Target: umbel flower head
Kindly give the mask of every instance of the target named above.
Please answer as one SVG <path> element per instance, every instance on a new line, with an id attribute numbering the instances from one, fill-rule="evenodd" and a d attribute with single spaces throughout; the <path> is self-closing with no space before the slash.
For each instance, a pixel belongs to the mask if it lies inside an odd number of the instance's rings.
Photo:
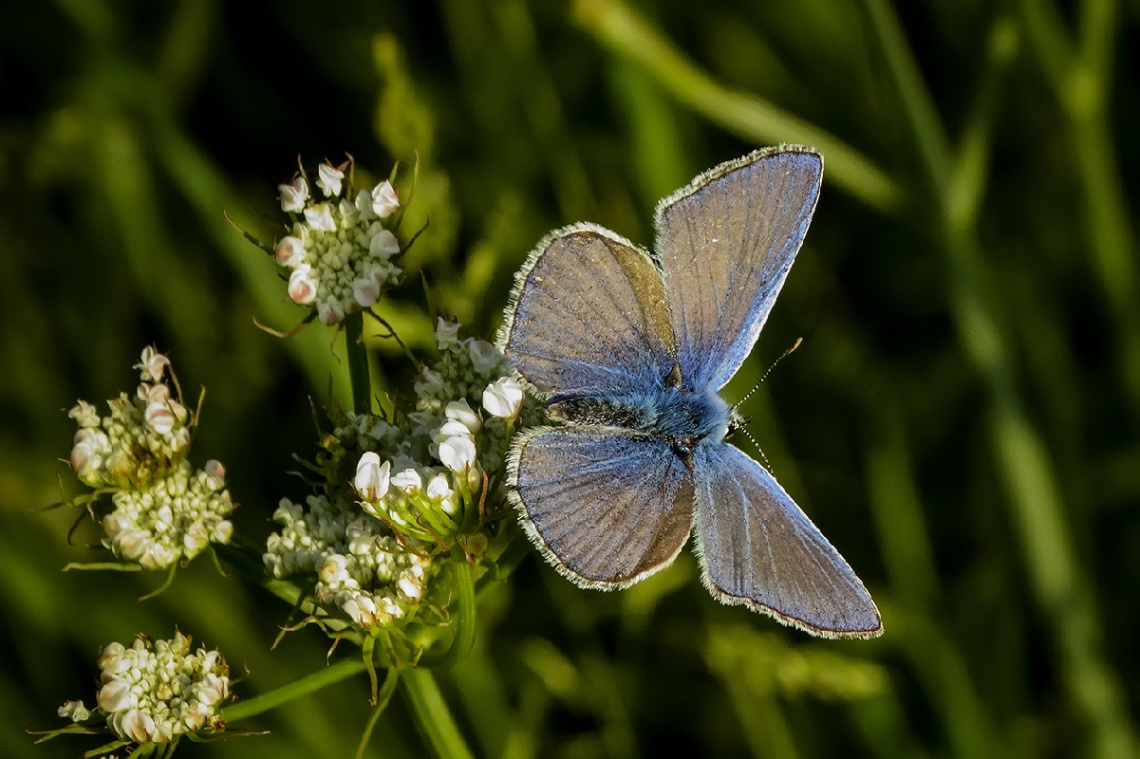
<path id="1" fill-rule="evenodd" d="M 94 710 L 88 710 L 81 701 L 69 701 L 59 708 L 59 715 L 75 722 L 105 721 L 108 728 L 123 741 L 139 744 L 176 742 L 183 735 L 211 736 L 225 729 L 219 710 L 228 702 L 230 691 L 229 668 L 220 652 L 202 647 L 191 651 L 192 639 L 176 631 L 174 639 L 153 641 L 141 636 L 128 648 L 115 641 L 104 648 L 99 659 L 101 685 Z"/>
<path id="2" fill-rule="evenodd" d="M 211 459 L 202 470 L 195 470 L 185 459 L 197 420 L 184 406 L 169 360 L 150 346 L 143 349 L 139 368 L 142 380 L 133 399 L 124 394 L 108 402 L 111 414 L 101 418 L 93 405 L 81 400 L 69 413 L 80 425 L 70 457 L 72 467 L 82 482 L 98 489 L 94 495 L 79 500 L 95 501 L 95 497 L 109 493 L 112 509 L 97 518 L 106 533 L 102 543 L 118 557 L 148 569 L 164 569 L 183 559 L 191 559 L 212 543 L 229 543 L 233 527 L 228 518 L 235 507 L 225 486 L 225 470 L 221 463 Z M 167 383 L 168 377 L 175 387 L 173 393 Z"/>
<path id="3" fill-rule="evenodd" d="M 294 303 L 314 309 L 318 318 L 326 324 L 338 324 L 349 314 L 371 307 L 385 290 L 397 282 L 402 270 L 393 260 L 402 248 L 393 231 L 393 217 L 401 206 L 393 185 L 386 179 L 370 189 L 356 190 L 343 170 L 350 165 L 334 166 L 326 162 L 318 166 L 317 192 L 313 192 L 303 171 L 289 183 L 278 186 L 281 208 L 293 218 L 289 234 L 276 243 L 273 254 L 277 263 L 289 270 L 287 292 Z"/>
<path id="4" fill-rule="evenodd" d="M 324 474 L 327 487 L 301 505 L 284 498 L 273 518 L 282 529 L 269 538 L 263 561 L 276 579 L 316 575 L 314 599 L 323 608 L 340 614 L 361 630 L 375 631 L 410 621 L 425 604 L 447 604 L 449 592 L 432 593 L 442 564 L 455 544 L 470 545 L 470 537 L 494 529 L 504 499 L 501 493 L 484 493 L 488 483 L 499 483 L 510 428 L 524 401 L 523 390 L 510 375 L 500 353 L 486 341 L 459 337 L 459 325 L 440 320 L 436 335 L 439 355 L 423 368 L 415 384 L 414 411 L 398 408 L 385 417 L 348 412 L 340 414 L 315 468 Z"/>

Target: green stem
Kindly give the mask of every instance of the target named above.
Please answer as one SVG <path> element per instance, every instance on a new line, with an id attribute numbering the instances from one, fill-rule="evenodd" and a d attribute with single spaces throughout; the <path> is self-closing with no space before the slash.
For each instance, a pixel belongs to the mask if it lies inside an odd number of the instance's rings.
<path id="1" fill-rule="evenodd" d="M 327 686 L 349 678 L 364 670 L 365 664 L 362 659 L 345 659 L 293 682 L 252 699 L 240 701 L 224 709 L 222 715 L 227 723 L 233 723 L 263 713 L 292 700 L 314 693 Z"/>
<path id="2" fill-rule="evenodd" d="M 399 682 L 409 708 L 423 736 L 435 755 L 441 759 L 470 759 L 472 755 L 455 722 L 430 671 L 423 668 L 405 670 Z"/>
<path id="3" fill-rule="evenodd" d="M 372 393 L 367 351 L 363 335 L 363 312 L 356 312 L 346 317 L 344 327 L 354 411 L 359 414 L 366 414 L 371 412 Z"/>

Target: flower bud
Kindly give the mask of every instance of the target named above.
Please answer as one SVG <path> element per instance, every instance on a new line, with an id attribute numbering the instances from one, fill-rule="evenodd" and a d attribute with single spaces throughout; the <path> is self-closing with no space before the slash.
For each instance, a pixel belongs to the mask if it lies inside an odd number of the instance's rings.
<path id="1" fill-rule="evenodd" d="M 302 263 L 305 253 L 304 245 L 302 240 L 293 236 L 286 236 L 279 241 L 275 251 L 274 258 L 279 265 L 295 268 Z"/>
<path id="2" fill-rule="evenodd" d="M 382 219 L 386 218 L 400 208 L 399 198 L 389 180 L 384 180 L 371 191 L 372 203 L 372 207 L 375 214 Z"/>
<path id="3" fill-rule="evenodd" d="M 318 284 L 310 275 L 311 267 L 306 264 L 301 264 L 291 274 L 288 285 L 288 294 L 291 300 L 300 305 L 307 305 L 313 302 L 317 294 Z"/>
<path id="4" fill-rule="evenodd" d="M 486 387 L 481 398 L 483 406 L 491 415 L 501 418 L 508 419 L 514 418 L 518 413 L 524 396 L 524 392 L 520 384 L 514 379 L 510 377 L 502 377 Z"/>
<path id="5" fill-rule="evenodd" d="M 344 174 L 343 172 L 326 163 L 322 163 L 318 168 L 318 177 L 317 184 L 324 194 L 329 197 L 338 196 L 341 191 L 341 187 Z"/>
<path id="6" fill-rule="evenodd" d="M 387 461 L 381 463 L 379 456 L 373 452 L 367 452 L 362 455 L 357 467 L 354 485 L 358 493 L 362 499 L 371 502 L 377 502 L 386 495 L 389 489 L 391 464 Z"/>
<path id="7" fill-rule="evenodd" d="M 282 210 L 286 212 L 298 212 L 302 211 L 309 196 L 309 191 L 307 183 L 303 176 L 298 176 L 289 184 L 278 185 Z"/>

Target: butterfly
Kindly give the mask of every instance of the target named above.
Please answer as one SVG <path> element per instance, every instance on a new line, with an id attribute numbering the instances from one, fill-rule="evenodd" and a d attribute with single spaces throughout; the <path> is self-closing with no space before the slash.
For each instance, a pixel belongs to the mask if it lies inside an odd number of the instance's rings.
<path id="1" fill-rule="evenodd" d="M 581 223 L 558 229 L 543 239 L 519 271 L 496 345 L 544 404 L 553 424 L 525 429 L 515 437 L 507 461 L 507 488 L 525 532 L 551 565 L 582 588 L 622 589 L 670 565 L 693 533 L 704 586 L 722 603 L 743 605 L 813 634 L 828 637 L 870 637 L 882 634 L 881 618 L 871 596 L 847 563 L 765 468 L 724 438 L 743 421 L 718 394 L 749 354 L 785 280 L 811 220 L 821 187 L 823 157 L 810 148 L 787 145 L 755 152 L 712 168 L 658 203 L 655 216 L 656 244 L 651 252 L 598 225 Z"/>

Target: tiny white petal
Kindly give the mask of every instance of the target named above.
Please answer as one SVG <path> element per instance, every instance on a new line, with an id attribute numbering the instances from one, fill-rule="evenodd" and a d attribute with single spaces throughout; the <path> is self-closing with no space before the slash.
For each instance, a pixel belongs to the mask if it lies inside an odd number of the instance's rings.
<path id="1" fill-rule="evenodd" d="M 459 399 L 461 400 L 449 402 L 445 409 L 445 415 L 448 419 L 458 421 L 465 425 L 472 432 L 478 432 L 482 425 L 482 422 L 479 416 L 469 405 L 466 399 Z"/>
<path id="2" fill-rule="evenodd" d="M 442 350 L 453 347 L 458 346 L 458 332 L 461 326 L 459 323 L 450 322 L 439 316 L 434 336 L 438 347 Z"/>
<path id="3" fill-rule="evenodd" d="M 419 472 L 413 468 L 408 468 L 391 477 L 390 482 L 391 486 L 410 494 L 422 488 L 422 478 Z"/>

